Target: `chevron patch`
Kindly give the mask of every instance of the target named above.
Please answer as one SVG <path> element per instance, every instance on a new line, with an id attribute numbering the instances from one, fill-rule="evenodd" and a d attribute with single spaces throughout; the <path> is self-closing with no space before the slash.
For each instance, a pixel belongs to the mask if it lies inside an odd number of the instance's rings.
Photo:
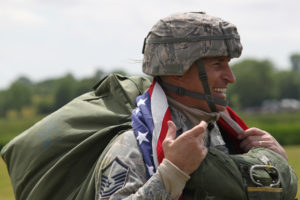
<path id="1" fill-rule="evenodd" d="M 118 190 L 122 188 L 126 183 L 129 170 L 129 167 L 125 164 L 117 157 L 108 165 L 108 166 L 101 171 L 102 176 L 101 177 L 101 185 L 100 194 L 101 198 L 106 198 L 110 196 Z"/>

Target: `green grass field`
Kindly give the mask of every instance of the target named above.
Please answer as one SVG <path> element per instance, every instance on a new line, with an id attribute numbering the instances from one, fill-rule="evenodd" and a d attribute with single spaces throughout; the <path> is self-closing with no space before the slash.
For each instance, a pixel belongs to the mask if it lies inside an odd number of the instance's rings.
<path id="1" fill-rule="evenodd" d="M 0 160 L 0 200 L 13 200 L 14 198 L 13 190 L 11 184 L 7 170 L 6 166 L 1 157 Z"/>

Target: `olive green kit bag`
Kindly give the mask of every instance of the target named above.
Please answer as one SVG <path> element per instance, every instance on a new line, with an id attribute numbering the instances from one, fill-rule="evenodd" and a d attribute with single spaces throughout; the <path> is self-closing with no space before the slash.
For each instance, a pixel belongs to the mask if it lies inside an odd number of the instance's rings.
<path id="1" fill-rule="evenodd" d="M 194 199 L 200 200 L 204 199 L 223 200 L 294 200 L 297 192 L 297 177 L 294 171 L 285 159 L 280 155 L 268 149 L 262 148 L 254 148 L 245 154 L 228 155 L 214 148 L 209 148 L 208 154 L 200 166 L 191 176 L 191 178 L 188 182 L 183 193 L 184 199 Z"/>
<path id="2" fill-rule="evenodd" d="M 16 199 L 45 200 L 59 200 L 76 199 L 80 200 L 89 199 L 95 199 L 95 189 L 94 170 L 101 153 L 113 137 L 121 132 L 131 128 L 131 112 L 136 106 L 135 99 L 145 91 L 151 83 L 148 79 L 140 77 L 131 77 L 129 78 L 113 74 L 101 81 L 96 87 L 94 91 L 85 94 L 75 99 L 57 111 L 48 116 L 18 136 L 10 142 L 3 148 L 1 153 L 3 158 L 7 165 Z"/>
<path id="3" fill-rule="evenodd" d="M 95 176 L 99 167 L 99 159 L 103 150 L 114 137 L 131 128 L 131 112 L 136 107 L 135 98 L 144 93 L 152 82 L 146 78 L 135 76 L 129 77 L 113 74 L 100 81 L 95 87 L 93 91 L 85 94 L 75 99 L 22 133 L 7 144 L 1 151 L 2 156 L 7 165 L 16 199 L 41 200 L 68 200 L 75 199 L 80 200 L 95 199 Z M 227 155 L 215 149 L 211 148 L 202 164 L 192 175 L 183 192 L 184 199 L 228 199 L 232 200 L 255 199 L 294 199 L 297 192 L 297 178 L 294 172 L 283 157 L 269 150 L 261 148 L 251 150 L 247 154 L 237 155 Z"/>

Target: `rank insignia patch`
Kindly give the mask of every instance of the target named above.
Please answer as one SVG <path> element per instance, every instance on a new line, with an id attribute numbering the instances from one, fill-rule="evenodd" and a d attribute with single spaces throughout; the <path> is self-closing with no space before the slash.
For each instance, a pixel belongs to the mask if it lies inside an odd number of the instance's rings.
<path id="1" fill-rule="evenodd" d="M 117 156 L 108 166 L 101 171 L 102 176 L 101 177 L 101 187 L 100 192 L 101 198 L 105 198 L 110 196 L 115 192 L 120 189 L 124 186 L 127 180 L 128 170 L 129 172 L 129 167 L 122 162 Z"/>

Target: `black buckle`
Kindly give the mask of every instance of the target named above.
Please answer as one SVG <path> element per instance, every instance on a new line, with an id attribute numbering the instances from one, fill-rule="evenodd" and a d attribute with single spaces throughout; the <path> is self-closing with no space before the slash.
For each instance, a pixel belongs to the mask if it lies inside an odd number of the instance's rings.
<path id="1" fill-rule="evenodd" d="M 213 97 L 210 95 L 205 94 L 204 96 L 206 101 L 213 102 Z"/>
<path id="2" fill-rule="evenodd" d="M 199 76 L 200 80 L 208 80 L 207 74 L 205 73 L 199 73 Z"/>

